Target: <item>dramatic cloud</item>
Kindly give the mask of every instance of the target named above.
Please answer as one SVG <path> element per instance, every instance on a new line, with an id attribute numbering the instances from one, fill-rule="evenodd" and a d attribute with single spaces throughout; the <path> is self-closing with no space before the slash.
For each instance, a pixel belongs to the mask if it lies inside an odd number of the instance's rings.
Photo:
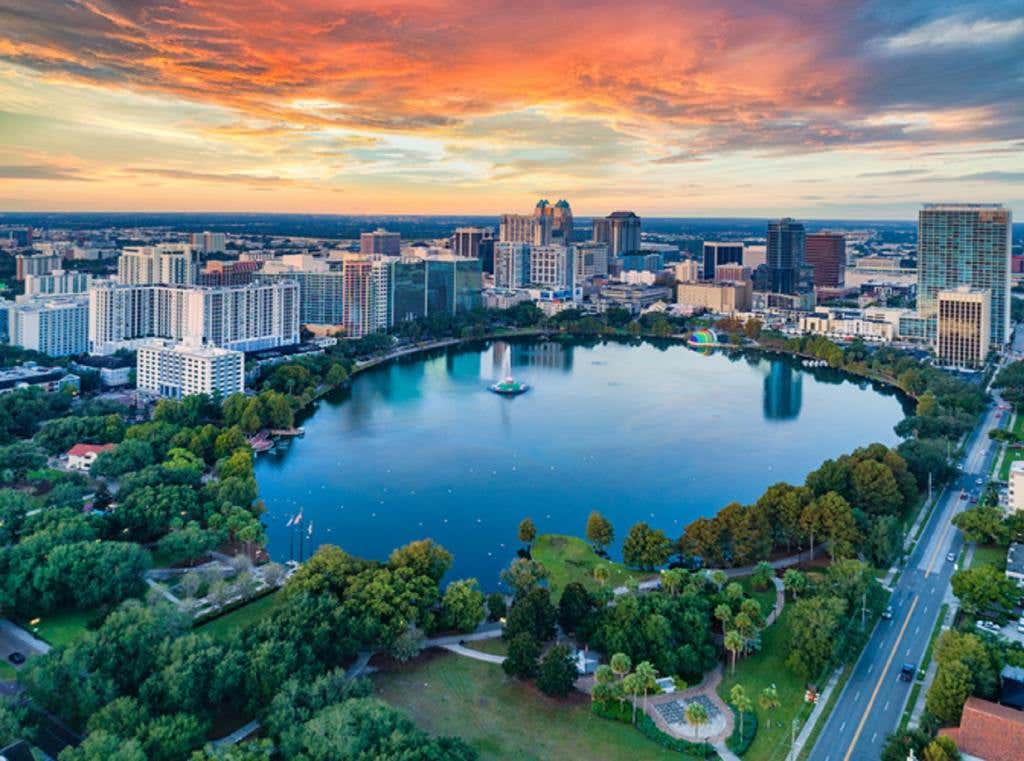
<path id="1" fill-rule="evenodd" d="M 37 164 L 77 165 L 86 176 L 103 176 L 131 204 L 144 201 L 126 190 L 131 177 L 160 177 L 160 204 L 207 202 L 189 188 L 222 183 L 240 209 L 251 191 L 276 183 L 289 190 L 277 200 L 298 211 L 317 197 L 302 189 L 346 190 L 343 202 L 380 211 L 495 210 L 538 187 L 576 189 L 596 205 L 656 204 L 660 211 L 689 211 L 671 195 L 692 181 L 721 190 L 701 193 L 702 203 L 753 209 L 751 198 L 763 205 L 762 172 L 774 169 L 773 199 L 807 209 L 814 199 L 799 187 L 812 156 L 837 172 L 837 191 L 859 198 L 888 178 L 922 182 L 935 171 L 957 177 L 1024 170 L 1012 146 L 1024 137 L 1024 16 L 1013 2 L 796 2 L 792 0 L 640 0 L 634 3 L 574 0 L 554 6 L 534 0 L 458 3 L 441 0 L 285 0 L 0 0 L 0 162 L 14 166 L 27 149 Z M 988 163 L 946 167 L 940 157 L 969 155 Z M 28 184 L 25 204 L 41 204 L 45 193 Z M 650 188 L 632 201 L 624 190 L 644 187 Z"/>

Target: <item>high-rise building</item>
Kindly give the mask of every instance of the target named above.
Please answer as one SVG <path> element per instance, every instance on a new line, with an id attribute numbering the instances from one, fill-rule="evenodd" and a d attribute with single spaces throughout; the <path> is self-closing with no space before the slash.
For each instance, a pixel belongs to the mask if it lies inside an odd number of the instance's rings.
<path id="1" fill-rule="evenodd" d="M 456 229 L 451 240 L 451 248 L 453 256 L 468 258 L 481 258 L 483 270 L 487 272 L 493 272 L 493 248 L 490 248 L 491 261 L 487 263 L 482 246 L 483 241 L 493 241 L 493 232 L 492 228 L 474 227 L 462 227 Z"/>
<path id="2" fill-rule="evenodd" d="M 190 244 L 193 249 L 204 254 L 217 253 L 222 253 L 226 251 L 226 237 L 224 233 L 220 232 L 215 232 L 205 231 L 200 233 L 192 233 L 190 236 Z"/>
<path id="3" fill-rule="evenodd" d="M 220 287 L 145 285 L 125 285 L 112 280 L 95 280 L 90 284 L 88 331 L 90 353 L 106 354 L 129 347 L 142 338 L 161 338 L 207 344 L 244 351 L 251 351 L 293 344 L 299 342 L 299 285 L 292 281 Z"/>
<path id="4" fill-rule="evenodd" d="M 604 218 L 597 218 L 592 221 L 592 237 L 594 242 L 603 242 L 609 244 L 609 257 L 617 257 L 626 252 L 640 251 L 641 247 L 641 219 L 632 211 L 616 211 Z"/>
<path id="5" fill-rule="evenodd" d="M 688 259 L 675 263 L 672 268 L 676 281 L 680 283 L 689 282 L 694 282 L 700 279 L 700 266 L 696 259 Z"/>
<path id="6" fill-rule="evenodd" d="M 703 246 L 703 271 L 702 280 L 715 280 L 717 267 L 724 264 L 743 264 L 744 246 L 742 242 L 724 242 L 704 241 Z"/>
<path id="7" fill-rule="evenodd" d="M 227 396 L 231 394 L 244 392 L 244 352 L 193 343 L 182 343 L 153 339 L 149 339 L 138 347 L 136 363 L 136 382 L 139 389 L 175 399 L 200 394 Z"/>
<path id="8" fill-rule="evenodd" d="M 360 257 L 345 258 L 343 268 L 343 320 L 346 336 L 350 338 L 360 338 L 371 333 L 387 329 L 391 315 L 391 260 L 382 256 Z"/>
<path id="9" fill-rule="evenodd" d="M 560 245 L 571 245 L 574 241 L 574 224 L 573 217 L 569 203 L 562 198 L 552 206 L 545 198 L 537 202 L 534 212 L 534 217 L 545 216 L 551 218 L 551 242 Z"/>
<path id="10" fill-rule="evenodd" d="M 531 249 L 530 245 L 520 242 L 502 242 L 495 243 L 495 285 L 500 288 L 514 289 L 526 286 L 530 283 L 530 267 Z"/>
<path id="11" fill-rule="evenodd" d="M 575 282 L 575 265 L 573 257 L 575 249 L 562 245 L 553 244 L 546 246 L 535 246 L 531 248 L 529 259 L 530 269 L 530 284 L 561 290 L 574 288 Z"/>
<path id="12" fill-rule="evenodd" d="M 917 309 L 924 317 L 931 317 L 938 313 L 938 292 L 965 286 L 989 290 L 991 311 L 989 322 L 992 346 L 1001 346 L 1010 339 L 1010 308 L 1011 212 L 999 204 L 926 204 L 919 214 L 918 224 L 917 291 Z"/>
<path id="13" fill-rule="evenodd" d="M 198 273 L 197 258 L 194 250 L 189 245 L 164 243 L 151 246 L 125 247 L 118 261 L 118 277 L 121 284 L 134 285 L 160 284 L 167 285 L 192 285 L 196 283 Z"/>
<path id="14" fill-rule="evenodd" d="M 955 289 L 940 291 L 938 295 L 938 308 L 936 354 L 942 364 L 954 367 L 978 368 L 984 365 L 991 341 L 991 292 L 986 289 L 961 286 Z"/>
<path id="15" fill-rule="evenodd" d="M 401 247 L 400 233 L 387 231 L 381 227 L 374 231 L 362 233 L 360 237 L 360 253 L 366 255 L 399 256 Z"/>
<path id="16" fill-rule="evenodd" d="M 74 294 L 66 296 L 35 297 L 7 306 L 8 340 L 10 344 L 52 356 L 66 356 L 82 354 L 88 351 L 89 302 L 86 294 Z"/>
<path id="17" fill-rule="evenodd" d="M 265 263 L 262 269 L 253 275 L 255 282 L 274 282 L 293 281 L 299 285 L 300 323 L 310 325 L 340 325 L 344 320 L 343 299 L 343 271 L 332 270 L 328 262 L 308 254 L 289 254 Z"/>
<path id="18" fill-rule="evenodd" d="M 768 227 L 767 260 L 771 284 L 770 289 L 773 293 L 795 294 L 800 289 L 801 272 L 805 259 L 805 233 L 804 226 L 789 218 L 784 218 L 778 221 L 770 223 Z"/>
<path id="19" fill-rule="evenodd" d="M 61 255 L 37 253 L 38 254 L 25 254 L 16 256 L 16 280 L 23 281 L 28 275 L 44 275 L 60 268 L 63 261 Z"/>
<path id="20" fill-rule="evenodd" d="M 254 275 L 263 265 L 262 261 L 242 260 L 229 261 L 213 260 L 206 263 L 205 267 L 199 274 L 197 281 L 198 285 L 213 286 L 245 285 L 253 282 Z"/>
<path id="21" fill-rule="evenodd" d="M 415 257 L 403 257 L 392 264 L 392 295 L 390 323 L 394 324 L 405 321 L 422 318 L 427 315 L 427 259 Z"/>
<path id="22" fill-rule="evenodd" d="M 746 266 L 750 267 L 752 271 L 756 270 L 759 266 L 767 264 L 767 249 L 766 245 L 756 244 L 744 244 L 744 250 L 742 263 Z"/>
<path id="23" fill-rule="evenodd" d="M 440 313 L 452 314 L 469 311 L 481 307 L 482 278 L 480 260 L 476 258 L 441 256 L 426 258 L 426 311 L 428 315 Z"/>
<path id="24" fill-rule="evenodd" d="M 579 284 L 593 277 L 602 277 L 608 275 L 608 247 L 606 243 L 583 242 L 572 244 L 575 251 L 574 257 L 576 269 L 575 281 Z"/>
<path id="25" fill-rule="evenodd" d="M 30 297 L 45 295 L 60 295 L 87 292 L 92 276 L 86 273 L 56 269 L 47 274 L 36 275 L 28 274 L 24 279 L 24 297 Z"/>
<path id="26" fill-rule="evenodd" d="M 715 274 L 715 280 L 721 282 L 739 282 L 744 283 L 751 282 L 752 278 L 752 274 L 750 268 L 743 265 L 734 263 L 732 264 L 724 264 L 717 266 Z"/>
<path id="27" fill-rule="evenodd" d="M 553 217 L 544 215 L 501 214 L 500 219 L 499 238 L 500 242 L 522 243 L 533 245 L 547 245 L 551 243 Z"/>
<path id="28" fill-rule="evenodd" d="M 813 267 L 813 282 L 815 287 L 822 288 L 837 288 L 842 286 L 844 282 L 846 255 L 845 247 L 846 243 L 845 235 L 834 233 L 820 232 L 807 235 L 805 239 L 805 263 Z"/>

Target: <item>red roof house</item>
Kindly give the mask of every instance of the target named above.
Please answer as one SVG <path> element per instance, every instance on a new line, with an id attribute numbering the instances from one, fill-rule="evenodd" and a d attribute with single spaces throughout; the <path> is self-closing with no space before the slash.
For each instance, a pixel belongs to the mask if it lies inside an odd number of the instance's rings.
<path id="1" fill-rule="evenodd" d="M 1024 712 L 972 696 L 966 702 L 959 727 L 940 730 L 939 734 L 950 737 L 962 753 L 989 761 L 1020 761 L 1024 756 Z"/>
<path id="2" fill-rule="evenodd" d="M 102 444 L 97 444 L 77 443 L 66 452 L 68 468 L 85 471 L 89 470 L 99 454 L 113 450 L 116 446 L 112 443 Z"/>

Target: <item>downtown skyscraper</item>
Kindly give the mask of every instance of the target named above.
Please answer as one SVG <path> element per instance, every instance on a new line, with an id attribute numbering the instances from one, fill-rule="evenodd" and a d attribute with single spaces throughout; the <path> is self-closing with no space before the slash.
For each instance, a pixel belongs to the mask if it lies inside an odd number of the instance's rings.
<path id="1" fill-rule="evenodd" d="M 775 293 L 794 294 L 798 292 L 801 278 L 801 272 L 805 259 L 805 231 L 804 226 L 790 218 L 784 218 L 768 224 L 767 251 L 767 263 L 770 279 L 770 290 Z"/>
<path id="2" fill-rule="evenodd" d="M 998 346 L 1007 343 L 1010 333 L 1010 276 L 1012 216 L 1008 208 L 998 204 L 925 204 L 919 213 L 918 226 L 918 280 L 917 309 L 924 317 L 937 317 L 939 309 L 939 293 L 965 286 L 990 292 L 991 317 L 989 321 L 991 345 Z"/>

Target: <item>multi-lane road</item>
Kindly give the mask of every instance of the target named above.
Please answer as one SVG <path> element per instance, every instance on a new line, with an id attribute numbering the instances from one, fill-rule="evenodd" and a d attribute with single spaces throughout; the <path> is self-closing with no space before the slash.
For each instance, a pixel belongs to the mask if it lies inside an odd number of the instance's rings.
<path id="1" fill-rule="evenodd" d="M 1005 422 L 1009 414 L 991 406 L 969 442 L 959 478 L 949 486 L 930 516 L 893 590 L 891 601 L 893 616 L 891 620 L 881 620 L 873 632 L 809 756 L 812 761 L 878 761 L 887 734 L 896 729 L 910 692 L 910 683 L 899 680 L 900 670 L 905 663 L 920 665 L 954 570 L 954 563 L 946 559 L 950 552 L 958 558 L 962 542 L 959 532 L 951 523 L 952 517 L 969 503 L 960 493 L 975 494 L 981 492 L 976 480 L 987 478 L 997 446 L 990 446 L 989 431 Z"/>

